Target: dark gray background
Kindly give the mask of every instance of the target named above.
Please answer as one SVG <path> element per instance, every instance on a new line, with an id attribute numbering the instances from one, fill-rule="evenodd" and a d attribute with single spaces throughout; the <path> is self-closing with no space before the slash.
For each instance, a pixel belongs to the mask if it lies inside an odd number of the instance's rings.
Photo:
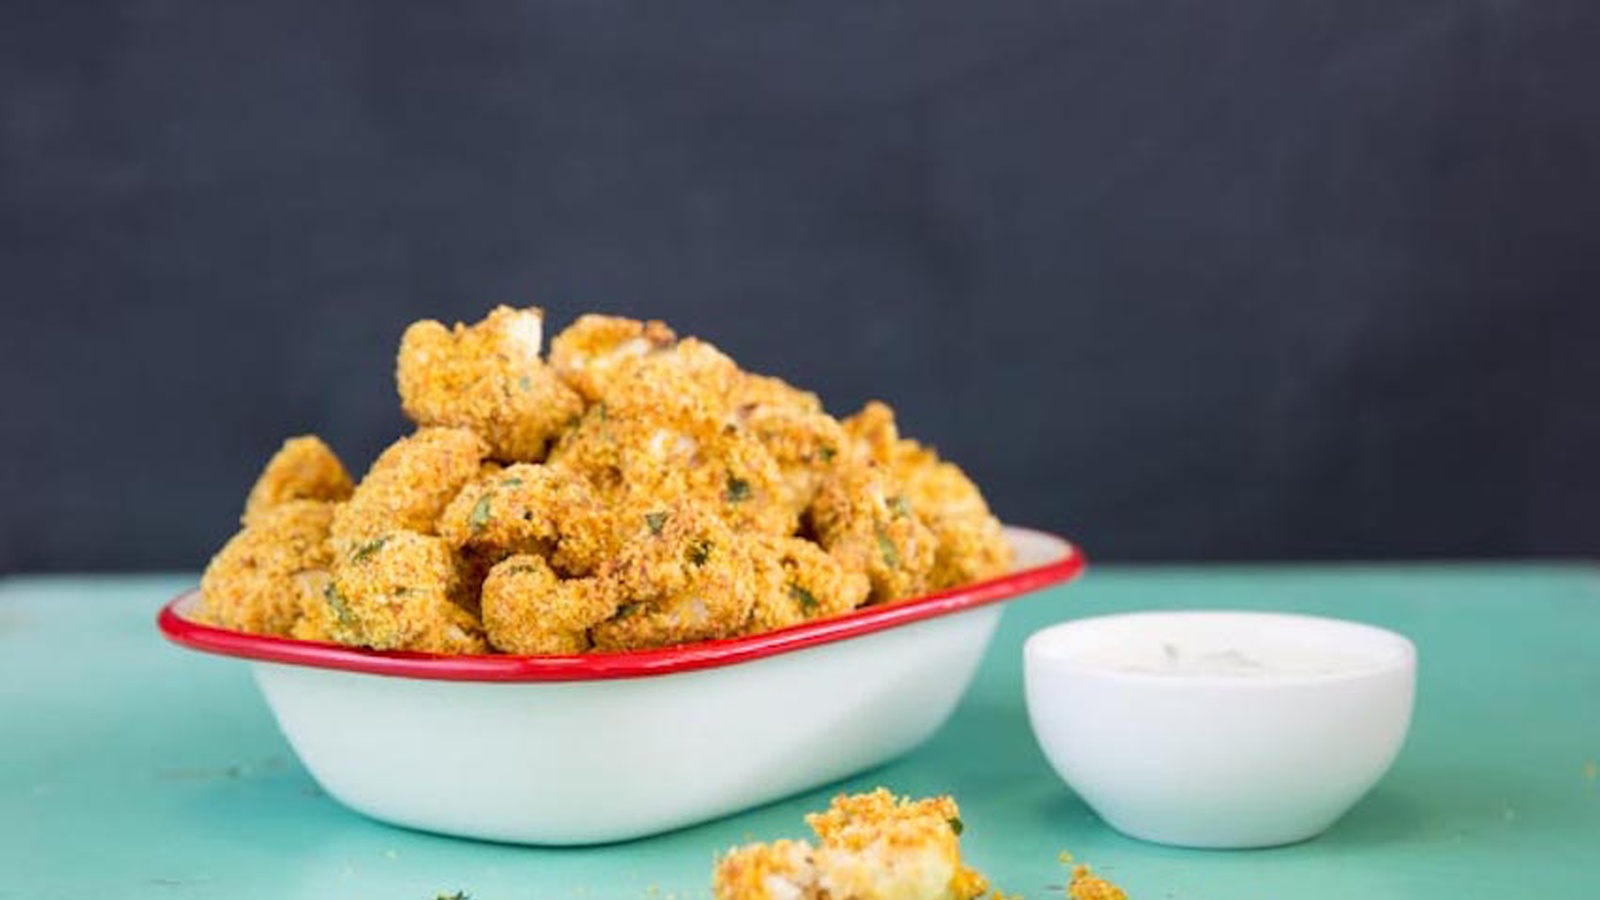
<path id="1" fill-rule="evenodd" d="M 1068 531 L 1101 560 L 1584 554 L 1600 546 L 1600 12 L 1589 2 L 974 2 L 970 0 L 580 3 L 7 3 L 0 7 L 0 429 L 0 571 L 198 566 L 229 531 L 253 472 L 287 433 L 320 431 L 358 471 L 403 428 L 391 382 L 392 353 L 403 324 L 416 317 L 475 318 L 495 302 L 544 304 L 558 323 L 590 308 L 659 317 L 719 344 L 743 362 L 814 387 L 840 413 L 875 395 L 899 407 L 903 425 L 970 469 L 1004 518 Z"/>

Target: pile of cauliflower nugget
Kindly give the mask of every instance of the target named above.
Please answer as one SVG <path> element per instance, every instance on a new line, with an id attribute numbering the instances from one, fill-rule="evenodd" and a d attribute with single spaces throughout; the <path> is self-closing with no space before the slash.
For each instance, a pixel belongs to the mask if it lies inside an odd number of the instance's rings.
<path id="1" fill-rule="evenodd" d="M 993 576 L 1008 570 L 1012 551 L 979 491 L 957 467 L 897 433 L 891 408 L 875 401 L 842 422 L 827 415 L 817 397 L 771 377 L 747 373 L 708 342 L 678 337 L 663 323 L 586 314 L 552 340 L 548 360 L 541 357 L 542 311 L 499 307 L 474 326 L 416 322 L 404 333 L 396 375 L 403 408 L 419 429 L 385 449 L 358 484 L 320 438 L 294 437 L 272 458 L 248 496 L 240 531 L 214 556 L 202 579 L 203 619 L 225 628 L 373 648 L 448 653 L 566 654 L 648 648 L 767 631 Z"/>

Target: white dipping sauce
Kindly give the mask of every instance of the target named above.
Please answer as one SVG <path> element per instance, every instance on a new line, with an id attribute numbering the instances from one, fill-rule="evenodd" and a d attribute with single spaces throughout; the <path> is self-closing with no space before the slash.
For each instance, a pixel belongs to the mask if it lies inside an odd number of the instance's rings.
<path id="1" fill-rule="evenodd" d="M 1082 663 L 1093 667 L 1153 675 L 1255 677 L 1329 674 L 1366 668 L 1375 662 L 1372 656 L 1342 648 L 1283 642 L 1253 643 L 1243 636 L 1223 641 L 1190 634 L 1112 635 L 1098 645 L 1084 649 L 1078 656 Z"/>

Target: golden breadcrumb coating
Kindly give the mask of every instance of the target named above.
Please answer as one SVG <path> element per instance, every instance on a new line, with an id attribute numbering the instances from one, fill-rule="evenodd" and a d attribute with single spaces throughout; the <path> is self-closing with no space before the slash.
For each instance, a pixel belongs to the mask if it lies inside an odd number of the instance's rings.
<path id="1" fill-rule="evenodd" d="M 1073 869 L 1071 879 L 1066 889 L 1066 893 L 1070 900 L 1127 900 L 1127 894 L 1118 886 L 1092 873 L 1087 866 L 1079 865 Z"/>
<path id="2" fill-rule="evenodd" d="M 782 587 L 778 590 L 758 594 L 744 631 L 753 634 L 791 626 L 810 620 L 833 617 L 851 611 L 867 601 L 871 583 L 863 571 L 848 569 L 816 544 L 800 538 L 786 537 L 752 536 L 752 553 L 769 558 L 782 569 Z"/>
<path id="3" fill-rule="evenodd" d="M 979 489 L 956 464 L 942 460 L 934 450 L 899 436 L 892 408 L 875 400 L 843 422 L 843 428 L 857 443 L 858 449 L 884 468 L 892 488 L 931 530 L 939 543 L 928 582 L 928 589 L 943 589 L 1005 574 L 1014 563 L 1014 553 L 998 519 L 992 515 Z"/>
<path id="4" fill-rule="evenodd" d="M 467 483 L 477 477 L 486 448 L 482 440 L 470 430 L 450 428 L 423 428 L 389 446 L 374 462 L 336 518 L 332 529 L 336 552 L 347 553 L 371 539 L 400 529 L 430 535 L 440 514 Z"/>
<path id="5" fill-rule="evenodd" d="M 329 447 L 312 434 L 289 439 L 270 461 L 246 499 L 243 530 L 214 557 L 203 584 L 205 618 L 226 627 L 386 649 L 544 654 L 635 649 L 759 633 L 1001 574 L 1012 565 L 1012 550 L 979 491 L 959 468 L 899 433 L 892 408 L 875 401 L 842 422 L 827 414 L 819 397 L 776 377 L 746 372 L 708 341 L 678 336 L 662 322 L 584 315 L 552 340 L 548 364 L 541 357 L 543 311 L 499 306 L 471 326 L 421 320 L 406 330 L 396 358 L 396 380 L 404 411 L 421 426 L 383 451 L 356 485 Z"/>
<path id="6" fill-rule="evenodd" d="M 873 602 L 884 602 L 916 596 L 926 591 L 936 557 L 937 539 L 900 494 L 891 493 L 891 485 L 882 466 L 852 460 L 839 466 L 825 479 L 807 516 L 819 543 L 849 569 L 865 571 L 871 581 Z"/>
<path id="7" fill-rule="evenodd" d="M 212 558 L 201 579 L 202 619 L 220 627 L 255 633 L 288 636 L 299 614 L 294 576 L 308 570 L 326 569 L 333 560 L 326 541 L 337 504 L 314 500 L 291 500 L 257 511 L 248 525 L 238 533 Z"/>
<path id="8" fill-rule="evenodd" d="M 600 400 L 610 376 L 620 362 L 671 347 L 677 341 L 674 332 L 660 321 L 643 322 L 626 318 L 586 313 L 551 340 L 549 364 L 565 382 L 589 402 Z"/>
<path id="9" fill-rule="evenodd" d="M 561 579 L 540 555 L 524 554 L 509 557 L 492 568 L 482 586 L 482 617 L 489 644 L 500 652 L 522 654 L 575 654 L 591 649 L 588 629 L 615 614 L 618 604 L 614 582 L 596 577 Z"/>
<path id="10" fill-rule="evenodd" d="M 332 607 L 327 600 L 328 590 L 332 583 L 331 572 L 321 569 L 298 572 L 292 577 L 294 594 L 298 615 L 290 630 L 290 636 L 302 640 L 337 643 L 337 626 Z"/>
<path id="11" fill-rule="evenodd" d="M 746 374 L 735 389 L 731 401 L 732 413 L 736 420 L 752 433 L 777 463 L 784 485 L 787 504 L 796 517 L 811 504 L 822 482 L 851 440 L 839 423 L 823 411 L 820 400 L 813 394 L 797 389 L 776 378 Z"/>
<path id="12" fill-rule="evenodd" d="M 240 524 L 248 526 L 269 509 L 293 500 L 343 501 L 349 498 L 353 489 L 353 481 L 341 462 L 329 447 L 317 435 L 304 435 L 287 439 L 266 465 L 248 494 Z"/>
<path id="13" fill-rule="evenodd" d="M 333 613 L 333 634 L 340 642 L 385 650 L 407 650 L 440 653 L 486 653 L 480 622 L 462 603 L 460 591 L 461 565 L 449 544 L 440 538 L 403 530 L 397 530 L 378 536 L 335 558 L 331 582 L 325 595 Z"/>
<path id="14" fill-rule="evenodd" d="M 780 839 L 767 844 L 752 844 L 732 849 L 718 861 L 713 874 L 713 897 L 717 900 L 821 900 L 818 891 L 813 849 L 807 841 Z"/>
<path id="15" fill-rule="evenodd" d="M 614 512 L 602 504 L 587 481 L 557 466 L 514 464 L 468 484 L 442 512 L 437 523 L 437 532 L 456 548 L 477 559 L 495 562 L 515 554 L 534 553 L 547 558 L 564 576 L 590 575 L 618 550 Z"/>
<path id="16" fill-rule="evenodd" d="M 412 324 L 404 334 L 397 359 L 396 378 L 404 412 L 420 426 L 470 427 L 488 442 L 491 456 L 505 461 L 542 461 L 551 440 L 583 412 L 583 400 L 540 358 L 544 312 L 537 308 L 517 310 L 501 305 L 472 327 L 458 322 L 452 330 L 431 319 Z"/>
<path id="17" fill-rule="evenodd" d="M 815 848 L 803 841 L 783 841 L 734 849 L 720 860 L 713 874 L 713 896 L 718 900 L 792 900 L 797 897 L 818 900 L 974 900 L 989 889 L 984 876 L 962 864 L 959 850 L 960 816 L 958 807 L 949 796 L 912 801 L 879 789 L 870 793 L 836 797 L 827 811 L 805 817 L 820 841 Z"/>
<path id="18" fill-rule="evenodd" d="M 608 503 L 637 507 L 673 502 L 690 503 L 713 510 L 736 529 L 776 535 L 792 534 L 798 524 L 779 465 L 745 425 L 730 417 L 726 399 L 729 387 L 740 376 L 733 363 L 708 344 L 687 338 L 668 351 L 618 362 L 603 398 L 555 446 L 548 462 L 586 478 Z"/>
<path id="19" fill-rule="evenodd" d="M 726 637 L 740 633 L 758 596 L 782 589 L 782 569 L 776 565 L 756 566 L 749 541 L 739 536 L 713 512 L 688 504 L 647 514 L 604 576 L 614 582 L 621 604 L 615 616 L 590 630 L 596 650 L 639 649 Z"/>

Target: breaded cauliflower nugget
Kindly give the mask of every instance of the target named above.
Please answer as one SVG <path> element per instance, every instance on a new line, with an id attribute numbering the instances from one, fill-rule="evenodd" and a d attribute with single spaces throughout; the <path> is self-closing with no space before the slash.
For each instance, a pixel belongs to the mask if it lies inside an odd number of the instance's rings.
<path id="1" fill-rule="evenodd" d="M 851 440 L 839 423 L 824 412 L 820 400 L 813 394 L 795 388 L 777 378 L 746 374 L 732 395 L 731 408 L 736 420 L 752 433 L 777 463 L 785 487 L 789 508 L 797 517 L 811 504 L 823 481 L 836 463 L 839 453 Z"/>
<path id="2" fill-rule="evenodd" d="M 441 512 L 466 484 L 478 476 L 486 445 L 471 430 L 451 428 L 423 428 L 389 446 L 375 461 L 335 519 L 332 531 L 336 552 L 347 553 L 374 538 L 400 529 L 430 535 Z"/>
<path id="3" fill-rule="evenodd" d="M 481 653 L 486 651 L 479 620 L 463 606 L 460 562 L 447 542 L 437 537 L 398 529 L 376 537 L 335 559 L 326 598 L 333 612 L 333 635 L 339 642 L 385 650 L 406 650 L 439 653 Z"/>
<path id="4" fill-rule="evenodd" d="M 583 412 L 584 401 L 540 358 L 544 312 L 536 308 L 516 310 L 500 305 L 474 326 L 457 323 L 452 330 L 431 319 L 413 323 L 402 337 L 395 375 L 404 413 L 421 426 L 468 427 L 488 440 L 493 458 L 511 461 L 535 462 L 544 459 L 550 441 Z"/>
<path id="5" fill-rule="evenodd" d="M 871 581 L 873 602 L 884 602 L 915 596 L 927 590 L 937 551 L 937 539 L 900 495 L 893 493 L 882 466 L 854 460 L 838 467 L 826 478 L 807 516 L 820 545 L 849 569 L 865 571 Z"/>
<path id="6" fill-rule="evenodd" d="M 938 545 L 934 566 L 929 578 L 929 589 L 941 589 L 1001 575 L 1010 570 L 1015 553 L 1004 535 L 1000 522 L 990 511 L 979 489 L 955 464 L 940 459 L 936 451 L 899 436 L 892 408 L 875 400 L 843 423 L 844 428 L 871 459 L 883 466 L 897 493 L 935 535 Z"/>
<path id="7" fill-rule="evenodd" d="M 540 555 L 524 554 L 509 557 L 492 568 L 482 586 L 482 618 L 490 645 L 500 652 L 523 654 L 576 654 L 590 649 L 588 629 L 615 614 L 618 604 L 614 583 L 598 577 L 561 579 Z"/>
<path id="8" fill-rule="evenodd" d="M 959 843 L 961 824 L 957 804 L 948 796 L 916 801 L 897 798 L 882 788 L 870 793 L 836 797 L 828 811 L 805 817 L 820 840 L 816 848 L 803 841 L 783 841 L 734 849 L 720 860 L 713 874 L 713 894 L 716 900 L 939 900 L 973 900 L 989 889 L 985 877 L 961 863 Z"/>
<path id="9" fill-rule="evenodd" d="M 758 595 L 745 628 L 745 633 L 754 634 L 791 626 L 806 621 L 842 615 L 867 601 L 871 583 L 864 572 L 847 568 L 817 545 L 804 539 L 788 537 L 754 536 L 749 538 L 754 554 L 782 568 L 782 585 L 779 590 Z"/>
<path id="10" fill-rule="evenodd" d="M 464 554 L 493 563 L 515 554 L 534 553 L 547 558 L 564 576 L 590 575 L 617 552 L 616 526 L 612 512 L 601 503 L 587 481 L 563 469 L 546 465 L 515 464 L 469 483 L 444 510 L 437 523 L 438 533 Z"/>
<path id="11" fill-rule="evenodd" d="M 581 475 L 595 487 L 605 502 L 633 507 L 659 506 L 664 503 L 690 503 L 712 509 L 738 530 L 777 535 L 793 533 L 798 521 L 777 463 L 751 431 L 729 415 L 728 392 L 741 375 L 731 361 L 707 344 L 688 338 L 667 351 L 619 362 L 603 397 L 554 448 L 549 464 Z"/>
<path id="12" fill-rule="evenodd" d="M 613 581 L 621 604 L 616 615 L 590 631 L 596 649 L 623 650 L 663 646 L 726 637 L 740 633 L 758 596 L 782 589 L 782 569 L 775 565 L 757 565 L 748 541 L 736 535 L 715 513 L 699 507 L 685 504 L 647 514 L 605 575 Z"/>
<path id="13" fill-rule="evenodd" d="M 342 501 L 349 498 L 353 489 L 352 479 L 334 452 L 317 435 L 304 435 L 287 439 L 266 465 L 248 495 L 241 523 L 248 526 L 270 509 L 292 500 Z"/>
<path id="14" fill-rule="evenodd" d="M 289 634 L 300 614 L 294 577 L 308 570 L 326 570 L 333 560 L 326 541 L 337 504 L 313 500 L 291 500 L 256 511 L 250 522 L 212 558 L 201 579 L 202 617 L 216 626 L 253 633 L 283 636 Z"/>
<path id="15" fill-rule="evenodd" d="M 589 402 L 600 400 L 611 375 L 619 363 L 671 347 L 677 341 L 674 332 L 661 321 L 642 322 L 634 319 L 586 313 L 551 340 L 549 364 L 563 380 Z"/>

